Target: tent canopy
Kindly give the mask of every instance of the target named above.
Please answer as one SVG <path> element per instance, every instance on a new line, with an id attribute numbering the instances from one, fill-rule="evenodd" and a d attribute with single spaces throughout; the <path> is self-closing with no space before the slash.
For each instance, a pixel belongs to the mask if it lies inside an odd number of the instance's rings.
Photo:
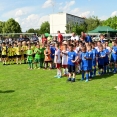
<path id="1" fill-rule="evenodd" d="M 88 32 L 89 33 L 104 33 L 113 32 L 117 32 L 117 30 L 115 30 L 108 26 L 98 26 L 97 28 L 93 30 Z"/>
<path id="2" fill-rule="evenodd" d="M 47 37 L 51 37 L 52 36 L 48 33 L 45 33 L 46 38 Z"/>

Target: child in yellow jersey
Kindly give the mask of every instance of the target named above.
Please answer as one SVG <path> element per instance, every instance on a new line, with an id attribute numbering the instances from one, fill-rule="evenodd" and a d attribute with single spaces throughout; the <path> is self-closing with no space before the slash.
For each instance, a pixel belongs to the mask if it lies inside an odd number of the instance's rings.
<path id="1" fill-rule="evenodd" d="M 4 66 L 6 64 L 7 52 L 7 48 L 4 42 L 2 45 L 1 51 L 2 49 L 2 60 Z"/>
<path id="2" fill-rule="evenodd" d="M 19 64 L 23 63 L 21 61 L 21 43 L 18 43 L 18 46 L 16 48 L 16 56 L 17 54 L 16 60 L 17 65 L 18 64 L 21 63 Z"/>
<path id="3" fill-rule="evenodd" d="M 27 56 L 27 52 L 28 48 L 25 41 L 23 41 L 22 44 L 22 50 L 23 54 L 24 64 L 26 64 Z"/>
<path id="4" fill-rule="evenodd" d="M 16 59 L 17 57 L 16 53 L 17 43 L 14 43 L 13 48 L 13 59 L 14 63 L 16 63 Z"/>
<path id="5" fill-rule="evenodd" d="M 8 53 L 8 60 L 9 64 L 12 64 L 13 58 L 13 48 L 11 44 L 10 43 L 7 51 Z"/>

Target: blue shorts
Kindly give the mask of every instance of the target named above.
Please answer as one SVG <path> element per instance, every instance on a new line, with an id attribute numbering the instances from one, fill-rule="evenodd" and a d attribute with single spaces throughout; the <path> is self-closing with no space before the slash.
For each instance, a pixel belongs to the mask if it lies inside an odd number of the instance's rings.
<path id="1" fill-rule="evenodd" d="M 82 67 L 81 70 L 84 71 L 89 71 L 88 65 L 87 67 Z"/>
<path id="2" fill-rule="evenodd" d="M 93 67 L 96 66 L 96 60 L 94 60 L 93 59 L 92 64 Z"/>

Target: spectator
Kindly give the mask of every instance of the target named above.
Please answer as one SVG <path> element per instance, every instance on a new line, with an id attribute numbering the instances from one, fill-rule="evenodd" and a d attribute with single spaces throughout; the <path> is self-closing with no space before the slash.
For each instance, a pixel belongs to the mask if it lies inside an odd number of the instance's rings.
<path id="1" fill-rule="evenodd" d="M 85 40 L 86 43 L 91 43 L 92 41 L 92 39 L 90 35 L 86 35 Z"/>
<path id="2" fill-rule="evenodd" d="M 19 42 L 25 41 L 24 40 L 23 35 L 19 35 L 21 36 L 16 40 Z"/>
<path id="3" fill-rule="evenodd" d="M 42 34 L 42 42 L 43 44 L 47 44 L 47 39 L 44 34 L 43 36 Z"/>
<path id="4" fill-rule="evenodd" d="M 56 32 L 58 33 L 58 41 L 61 47 L 62 44 L 63 38 L 63 37 L 61 33 L 59 32 L 61 31 Z"/>
<path id="5" fill-rule="evenodd" d="M 35 33 L 32 38 L 32 42 L 37 42 L 39 40 L 37 36 L 36 35 Z"/>
<path id="6" fill-rule="evenodd" d="M 106 42 L 104 40 L 105 38 L 105 37 L 102 33 L 100 36 L 100 40 L 102 44 Z"/>
<path id="7" fill-rule="evenodd" d="M 79 38 L 79 37 L 75 35 L 74 31 L 72 34 L 71 40 L 77 40 L 78 42 Z"/>

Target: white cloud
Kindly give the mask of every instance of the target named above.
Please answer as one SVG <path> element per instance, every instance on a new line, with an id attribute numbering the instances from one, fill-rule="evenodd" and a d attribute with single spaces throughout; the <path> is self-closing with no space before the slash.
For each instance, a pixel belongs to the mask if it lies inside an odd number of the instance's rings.
<path id="1" fill-rule="evenodd" d="M 75 4 L 75 0 L 73 0 L 69 2 L 66 2 L 66 5 L 62 7 L 60 7 L 58 8 L 64 12 L 67 12 L 71 9 L 69 8 Z"/>
<path id="2" fill-rule="evenodd" d="M 3 14 L 2 17 L 7 18 L 7 19 L 12 17 L 13 18 L 14 18 L 28 14 L 32 12 L 36 9 L 38 8 L 36 7 L 21 7 L 23 8 L 18 8 L 10 11 Z"/>
<path id="3" fill-rule="evenodd" d="M 63 5 L 63 2 L 59 3 L 57 4 L 59 5 Z"/>
<path id="4" fill-rule="evenodd" d="M 16 11 L 15 16 L 17 17 L 22 16 L 27 14 L 27 12 L 20 9 Z"/>
<path id="5" fill-rule="evenodd" d="M 79 8 L 76 8 L 70 11 L 70 13 L 74 15 L 78 15 L 80 10 Z"/>
<path id="6" fill-rule="evenodd" d="M 80 17 L 87 17 L 91 16 L 91 12 L 89 11 L 87 11 L 82 13 L 81 12 Z"/>
<path id="7" fill-rule="evenodd" d="M 117 11 L 113 11 L 115 12 L 112 12 L 111 17 L 117 16 Z"/>
<path id="8" fill-rule="evenodd" d="M 46 1 L 42 6 L 42 8 L 47 8 L 52 6 L 53 4 L 54 6 L 54 1 L 52 0 L 46 0 Z"/>
<path id="9" fill-rule="evenodd" d="M 31 28 L 37 29 L 38 28 L 39 28 L 42 23 L 42 22 L 49 21 L 49 16 L 47 15 L 41 17 L 40 15 L 36 14 L 32 14 L 30 15 L 25 18 L 18 17 L 14 19 L 21 25 L 21 26 L 23 30 L 22 29 L 23 32 Z"/>
<path id="10" fill-rule="evenodd" d="M 108 16 L 102 16 L 98 18 L 101 20 L 105 20 L 109 18 Z"/>

